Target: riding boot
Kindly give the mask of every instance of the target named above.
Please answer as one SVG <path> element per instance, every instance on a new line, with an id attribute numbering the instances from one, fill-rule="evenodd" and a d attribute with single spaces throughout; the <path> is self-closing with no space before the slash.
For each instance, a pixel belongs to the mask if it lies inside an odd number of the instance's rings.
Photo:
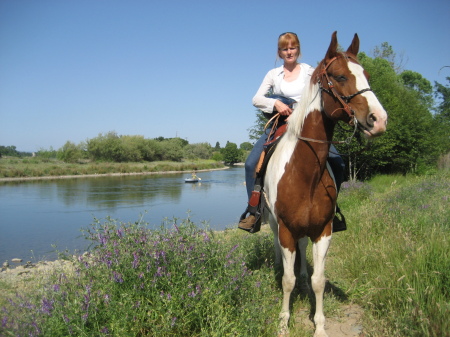
<path id="1" fill-rule="evenodd" d="M 250 214 L 248 217 L 240 221 L 238 227 L 239 228 L 243 230 L 250 231 L 253 227 L 256 221 L 256 217 L 254 215 Z"/>
<path id="2" fill-rule="evenodd" d="M 342 231 L 344 231 L 347 229 L 345 217 L 343 215 L 340 210 L 337 210 L 335 216 L 333 220 L 333 225 L 332 232 L 334 233 Z M 339 214 L 341 218 L 340 220 L 338 216 L 336 215 Z"/>

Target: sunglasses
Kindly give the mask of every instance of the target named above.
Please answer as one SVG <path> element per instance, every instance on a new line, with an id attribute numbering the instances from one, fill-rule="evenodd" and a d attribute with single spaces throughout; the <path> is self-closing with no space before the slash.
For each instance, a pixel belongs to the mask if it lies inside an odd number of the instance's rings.
<path id="1" fill-rule="evenodd" d="M 279 38 L 287 34 L 292 34 L 297 37 L 297 34 L 293 32 L 285 32 L 281 34 L 280 33 Z"/>

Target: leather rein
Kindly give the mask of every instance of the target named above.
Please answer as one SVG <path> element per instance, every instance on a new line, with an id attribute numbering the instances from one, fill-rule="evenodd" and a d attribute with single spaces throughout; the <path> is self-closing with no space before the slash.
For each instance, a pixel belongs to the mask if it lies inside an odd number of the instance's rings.
<path id="1" fill-rule="evenodd" d="M 318 82 L 319 86 L 319 90 L 325 92 L 331 96 L 335 98 L 341 103 L 342 107 L 337 109 L 330 114 L 331 117 L 336 110 L 343 109 L 347 113 L 350 119 L 348 123 L 349 125 L 354 126 L 354 131 L 350 137 L 343 141 L 329 141 L 313 139 L 305 137 L 299 136 L 297 138 L 304 141 L 321 143 L 334 144 L 349 144 L 356 133 L 358 121 L 356 119 L 354 110 L 349 105 L 350 100 L 356 96 L 368 91 L 372 91 L 371 87 L 360 90 L 352 95 L 346 96 L 339 95 L 336 90 L 333 83 L 329 78 L 327 71 L 328 67 L 336 60 L 337 60 L 339 56 L 336 56 L 329 61 L 323 68 L 320 73 Z M 328 85 L 328 89 L 323 87 L 321 79 L 325 79 L 325 83 Z M 344 57 L 346 57 L 350 59 L 359 64 L 357 60 L 349 55 Z"/>

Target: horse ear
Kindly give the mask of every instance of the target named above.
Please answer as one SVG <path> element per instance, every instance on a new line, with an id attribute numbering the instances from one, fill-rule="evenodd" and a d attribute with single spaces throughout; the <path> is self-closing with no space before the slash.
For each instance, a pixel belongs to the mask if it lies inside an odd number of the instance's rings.
<path id="1" fill-rule="evenodd" d="M 332 38 L 330 44 L 330 45 L 326 54 L 325 58 L 326 64 L 333 58 L 337 56 L 337 49 L 338 45 L 337 38 L 337 31 L 336 31 L 332 34 Z"/>
<path id="2" fill-rule="evenodd" d="M 354 56 L 358 56 L 357 55 L 359 51 L 359 38 L 357 34 L 355 34 L 352 42 L 347 51 L 347 53 L 350 53 L 354 55 Z"/>

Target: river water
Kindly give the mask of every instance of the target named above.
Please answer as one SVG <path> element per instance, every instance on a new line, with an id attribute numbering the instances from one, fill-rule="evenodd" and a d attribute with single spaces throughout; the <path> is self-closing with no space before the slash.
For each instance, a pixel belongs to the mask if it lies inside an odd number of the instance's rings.
<path id="1" fill-rule="evenodd" d="M 189 174 L 174 174 L 135 176 L 123 176 L 11 182 L 0 182 L 0 263 L 13 258 L 20 258 L 26 261 L 52 260 L 56 258 L 55 247 L 59 251 L 68 250 L 72 252 L 85 250 L 89 243 L 81 235 L 81 229 L 86 228 L 97 219 L 102 221 L 109 217 L 122 222 L 135 222 L 141 219 L 151 228 L 159 228 L 165 218 L 185 219 L 189 216 L 193 222 L 199 225 L 206 222 L 213 230 L 221 230 L 231 227 L 236 227 L 240 214 L 245 210 L 246 202 L 244 167 L 236 167 L 231 169 L 197 173 L 202 182 L 193 184 L 185 183 L 183 178 L 188 178 Z"/>

